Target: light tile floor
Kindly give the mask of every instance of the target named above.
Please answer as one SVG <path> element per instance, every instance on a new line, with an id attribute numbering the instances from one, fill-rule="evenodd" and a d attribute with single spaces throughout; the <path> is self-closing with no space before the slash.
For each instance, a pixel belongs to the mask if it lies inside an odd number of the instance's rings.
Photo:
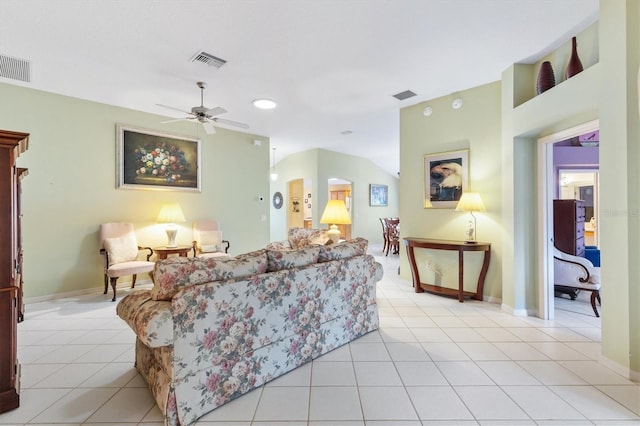
<path id="1" fill-rule="evenodd" d="M 379 246 L 370 250 L 385 267 L 385 276 L 378 286 L 380 329 L 324 356 L 202 417 L 197 425 L 270 426 L 311 426 L 524 425 L 640 425 L 640 385 L 629 381 L 598 363 L 600 348 L 600 320 L 594 316 L 587 302 L 556 298 L 556 321 L 511 316 L 493 304 L 471 301 L 460 304 L 455 300 L 413 291 L 411 283 L 398 277 L 398 256 L 383 257 Z M 140 376 L 134 369 L 134 334 L 115 314 L 115 306 L 108 295 L 94 294 L 27 305 L 26 320 L 18 326 L 19 359 L 22 366 L 21 408 L 0 415 L 0 425 L 163 425 L 161 414 Z M 119 289 L 119 299 L 129 291 Z"/>

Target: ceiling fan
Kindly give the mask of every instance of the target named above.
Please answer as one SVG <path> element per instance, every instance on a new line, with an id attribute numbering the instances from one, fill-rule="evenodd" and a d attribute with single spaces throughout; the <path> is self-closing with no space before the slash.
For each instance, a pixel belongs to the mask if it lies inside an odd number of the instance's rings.
<path id="1" fill-rule="evenodd" d="M 208 108 L 203 105 L 203 94 L 207 84 L 204 82 L 196 82 L 201 91 L 201 105 L 192 107 L 190 112 L 169 106 L 160 104 L 156 104 L 159 106 L 188 114 L 190 116 L 182 118 L 169 120 L 160 123 L 167 123 L 186 120 L 190 121 L 195 120 L 199 121 L 203 126 L 207 134 L 216 134 L 214 124 L 215 123 L 225 124 L 245 129 L 249 129 L 249 125 L 234 121 L 216 117 L 216 116 L 227 112 L 224 108 L 220 107 Z"/>

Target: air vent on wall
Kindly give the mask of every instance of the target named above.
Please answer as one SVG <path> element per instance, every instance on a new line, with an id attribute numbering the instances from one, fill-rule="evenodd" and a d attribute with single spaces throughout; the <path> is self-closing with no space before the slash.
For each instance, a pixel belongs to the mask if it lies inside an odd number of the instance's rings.
<path id="1" fill-rule="evenodd" d="M 206 64 L 206 65 L 214 67 L 218 69 L 224 65 L 227 61 L 210 54 L 203 51 L 199 51 L 191 58 L 191 62 L 198 62 Z"/>
<path id="2" fill-rule="evenodd" d="M 24 82 L 31 82 L 31 62 L 23 59 L 0 54 L 0 77 L 5 78 L 23 81 Z"/>
<path id="3" fill-rule="evenodd" d="M 392 96 L 399 100 L 403 100 L 408 98 L 416 96 L 416 94 L 410 90 L 406 90 L 406 91 L 401 92 L 394 95 Z"/>

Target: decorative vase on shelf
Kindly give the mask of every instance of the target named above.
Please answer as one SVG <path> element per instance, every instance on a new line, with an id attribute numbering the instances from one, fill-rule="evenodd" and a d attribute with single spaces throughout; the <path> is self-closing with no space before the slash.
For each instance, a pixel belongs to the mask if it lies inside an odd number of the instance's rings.
<path id="1" fill-rule="evenodd" d="M 567 79 L 583 71 L 583 66 L 577 52 L 577 46 L 576 37 L 572 37 L 572 50 L 569 62 L 566 71 L 566 77 Z"/>
<path id="2" fill-rule="evenodd" d="M 541 65 L 538 75 L 537 79 L 537 83 L 536 87 L 538 95 L 546 91 L 555 86 L 555 78 L 553 69 L 551 63 L 548 61 L 544 61 Z"/>

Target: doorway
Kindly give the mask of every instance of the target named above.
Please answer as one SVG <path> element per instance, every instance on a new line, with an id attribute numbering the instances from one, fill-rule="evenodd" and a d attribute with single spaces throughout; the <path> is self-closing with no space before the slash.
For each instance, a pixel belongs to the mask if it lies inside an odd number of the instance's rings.
<path id="1" fill-rule="evenodd" d="M 558 182 L 559 184 L 559 199 L 578 199 L 584 201 L 585 213 L 584 233 L 585 245 L 599 247 L 599 227 L 597 221 L 599 217 L 599 169 L 560 169 Z"/>
<path id="2" fill-rule="evenodd" d="M 313 214 L 312 183 L 310 179 L 304 179 L 300 178 L 289 181 L 287 185 L 287 224 L 288 229 L 296 227 L 312 228 Z"/>
<path id="3" fill-rule="evenodd" d="M 548 320 L 553 320 L 555 316 L 554 265 L 553 258 L 554 239 L 553 226 L 553 199 L 559 197 L 560 190 L 558 185 L 559 171 L 554 161 L 554 144 L 563 141 L 569 140 L 591 132 L 596 132 L 599 128 L 599 120 L 594 120 L 578 126 L 538 139 L 538 177 L 538 200 L 539 204 L 538 215 L 538 227 L 540 231 L 538 241 L 538 268 L 540 272 L 538 286 L 538 317 Z"/>
<path id="4" fill-rule="evenodd" d="M 352 224 L 337 225 L 342 239 L 349 240 L 351 239 L 354 217 L 352 211 L 353 204 L 352 201 L 352 182 L 350 181 L 338 178 L 330 178 L 328 181 L 328 200 L 344 200 L 348 212 L 352 222 Z"/>

